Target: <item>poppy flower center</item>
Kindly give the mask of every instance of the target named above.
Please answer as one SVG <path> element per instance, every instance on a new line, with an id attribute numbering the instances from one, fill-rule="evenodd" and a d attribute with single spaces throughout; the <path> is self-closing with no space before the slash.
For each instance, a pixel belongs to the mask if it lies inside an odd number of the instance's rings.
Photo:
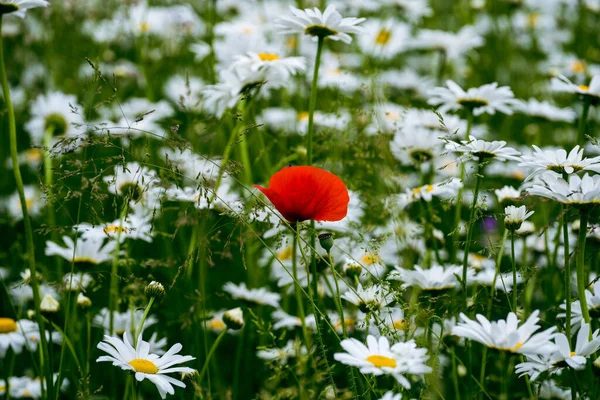
<path id="1" fill-rule="evenodd" d="M 159 370 L 157 366 L 152 362 L 148 360 L 144 359 L 135 359 L 127 363 L 137 372 L 139 372 L 147 374 L 156 374 Z"/>
<path id="2" fill-rule="evenodd" d="M 277 54 L 271 53 L 258 53 L 258 57 L 259 57 L 261 61 L 272 61 L 279 60 L 279 56 Z"/>
<path id="3" fill-rule="evenodd" d="M 375 367 L 380 368 L 387 367 L 391 368 L 395 368 L 397 364 L 395 360 L 389 357 L 378 355 L 374 355 L 367 357 L 367 361 L 374 365 Z"/>
<path id="4" fill-rule="evenodd" d="M 8 318 L 0 318 L 0 334 L 5 334 L 9 333 L 16 332 L 18 328 L 16 323 L 14 319 Z"/>
<path id="5" fill-rule="evenodd" d="M 391 37 L 391 32 L 386 29 L 382 29 L 377 35 L 375 40 L 376 44 L 383 46 L 384 46 L 390 41 Z"/>

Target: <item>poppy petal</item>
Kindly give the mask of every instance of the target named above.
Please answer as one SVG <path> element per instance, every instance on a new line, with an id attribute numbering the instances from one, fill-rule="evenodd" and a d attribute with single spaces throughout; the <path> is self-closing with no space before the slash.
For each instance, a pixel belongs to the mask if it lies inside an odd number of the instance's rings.
<path id="1" fill-rule="evenodd" d="M 287 167 L 274 174 L 270 180 L 268 189 L 255 185 L 272 203 L 285 219 L 291 222 L 295 222 L 307 220 L 326 221 L 338 221 L 344 218 L 347 214 L 349 199 L 348 191 L 342 180 L 334 174 L 316 167 L 304 166 Z"/>

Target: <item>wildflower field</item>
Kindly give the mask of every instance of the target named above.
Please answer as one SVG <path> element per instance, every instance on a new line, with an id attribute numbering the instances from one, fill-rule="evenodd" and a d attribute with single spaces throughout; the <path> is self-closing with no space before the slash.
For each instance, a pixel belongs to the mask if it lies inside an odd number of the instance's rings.
<path id="1" fill-rule="evenodd" d="M 567 399 L 600 399 L 600 145 L 600 0 L 0 0 L 0 399 L 301 399 Z"/>

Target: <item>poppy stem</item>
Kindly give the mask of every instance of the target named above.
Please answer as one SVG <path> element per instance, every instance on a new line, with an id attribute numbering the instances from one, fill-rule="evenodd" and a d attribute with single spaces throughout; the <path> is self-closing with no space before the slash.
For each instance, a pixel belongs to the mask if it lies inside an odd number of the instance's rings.
<path id="1" fill-rule="evenodd" d="M 309 101 L 307 139 L 307 165 L 312 165 L 313 159 L 313 151 L 312 146 L 314 130 L 314 113 L 316 105 L 318 76 L 324 39 L 324 37 L 319 35 L 318 40 L 317 52 L 314 67 L 313 78 L 311 88 L 310 99 Z"/>
<path id="2" fill-rule="evenodd" d="M 27 206 L 24 190 L 24 186 L 20 170 L 18 159 L 17 139 L 16 130 L 16 122 L 9 88 L 4 59 L 3 41 L 0 36 L 0 78 L 4 96 L 8 121 L 9 140 L 10 154 L 13 167 L 13 172 L 22 212 L 25 232 L 27 255 L 27 259 L 31 274 L 31 282 L 35 312 L 35 316 L 38 324 L 41 345 L 40 354 L 40 369 L 45 372 L 47 384 L 47 397 L 52 398 L 54 393 L 53 386 L 52 371 L 50 365 L 47 365 L 42 361 L 48 357 L 48 347 L 43 318 L 40 311 L 40 296 L 37 270 L 35 260 L 35 251 L 32 225 Z M 0 13 L 0 33 L 2 30 L 2 16 Z"/>
<path id="3" fill-rule="evenodd" d="M 297 255 L 297 249 L 300 244 L 298 238 L 300 234 L 299 225 L 296 224 L 294 231 L 293 238 L 292 263 L 292 271 L 294 280 L 295 294 L 297 304 L 298 312 L 299 319 L 300 317 L 304 343 L 307 349 L 310 349 L 310 342 L 308 336 L 306 325 L 304 308 L 302 300 L 302 295 L 299 281 L 298 280 Z"/>

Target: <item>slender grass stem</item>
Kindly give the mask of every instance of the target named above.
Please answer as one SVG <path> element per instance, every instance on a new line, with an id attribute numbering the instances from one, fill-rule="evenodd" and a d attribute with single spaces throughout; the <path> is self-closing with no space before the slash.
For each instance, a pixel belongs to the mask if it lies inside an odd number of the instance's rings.
<path id="1" fill-rule="evenodd" d="M 512 271 L 513 280 L 512 295 L 513 300 L 512 303 L 512 311 L 516 313 L 518 309 L 517 298 L 517 273 L 515 253 L 515 232 L 514 229 L 511 233 L 511 249 Z"/>
<path id="2" fill-rule="evenodd" d="M 582 115 L 579 121 L 578 134 L 577 143 L 581 146 L 585 146 L 585 136 L 588 117 L 591 104 L 590 100 L 588 100 L 586 95 L 583 101 L 583 106 Z"/>
<path id="3" fill-rule="evenodd" d="M 40 334 L 41 349 L 40 350 L 40 367 L 45 373 L 47 383 L 46 390 L 47 398 L 52 398 L 54 393 L 54 384 L 52 374 L 53 372 L 49 364 L 44 363 L 44 359 L 48 360 L 48 345 L 45 332 L 45 325 L 40 310 L 40 296 L 37 269 L 35 259 L 35 249 L 33 237 L 33 231 L 26 200 L 24 192 L 24 186 L 20 170 L 18 159 L 17 139 L 16 130 L 16 123 L 6 71 L 4 57 L 3 40 L 0 36 L 0 76 L 7 112 L 9 128 L 9 144 L 14 176 L 24 222 L 27 253 L 27 259 L 31 274 L 31 282 L 35 312 Z M 2 30 L 2 15 L 0 15 L 0 33 Z"/>
<path id="4" fill-rule="evenodd" d="M 198 381 L 199 384 L 201 385 L 204 376 L 209 367 L 209 363 L 211 359 L 219 344 L 226 334 L 229 328 L 225 327 L 218 336 L 215 341 L 211 347 L 210 351 L 209 351 L 204 364 L 199 374 Z"/>
<path id="5" fill-rule="evenodd" d="M 462 284 L 462 288 L 464 293 L 465 310 L 466 309 L 468 297 L 467 284 L 467 280 L 468 260 L 471 243 L 473 232 L 473 228 L 476 212 L 480 183 L 484 166 L 481 160 L 479 160 L 476 178 L 475 188 L 474 190 L 469 219 L 467 227 L 467 233 L 464 252 L 463 259 Z"/>
<path id="6" fill-rule="evenodd" d="M 578 242 L 577 271 L 577 282 L 578 294 L 583 318 L 586 323 L 590 324 L 590 318 L 589 311 L 585 294 L 586 281 L 585 278 L 585 250 L 588 219 L 588 211 L 584 209 L 580 209 L 580 224 Z"/>
<path id="7" fill-rule="evenodd" d="M 308 117 L 307 142 L 307 165 L 312 165 L 313 161 L 313 150 L 314 120 L 314 113 L 316 104 L 318 85 L 318 79 L 322 50 L 324 42 L 324 37 L 319 36 L 313 74 L 309 104 Z"/>
<path id="8" fill-rule="evenodd" d="M 146 319 L 155 300 L 155 297 L 151 297 L 149 302 L 147 306 L 135 332 L 134 333 L 134 337 L 133 339 L 134 343 L 134 347 L 137 347 L 138 341 L 137 341 L 139 336 L 141 339 L 141 334 L 143 330 L 144 324 Z"/>
<path id="9" fill-rule="evenodd" d="M 569 344 L 571 341 L 571 275 L 570 266 L 569 243 L 569 229 L 567 211 L 567 206 L 563 204 L 562 210 L 563 216 L 563 225 L 564 259 L 564 283 L 566 310 L 566 334 Z"/>

